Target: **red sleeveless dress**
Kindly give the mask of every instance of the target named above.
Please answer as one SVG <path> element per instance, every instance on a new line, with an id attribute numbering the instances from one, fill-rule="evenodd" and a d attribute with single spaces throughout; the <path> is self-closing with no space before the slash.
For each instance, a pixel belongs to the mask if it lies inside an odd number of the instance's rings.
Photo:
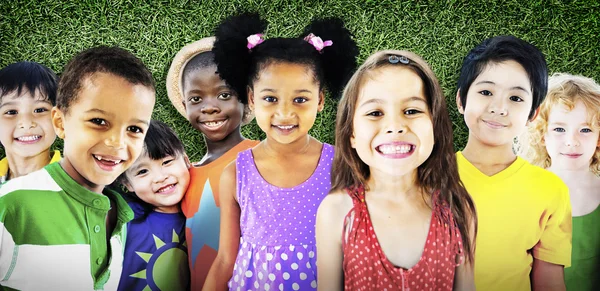
<path id="1" fill-rule="evenodd" d="M 353 207 L 346 216 L 342 241 L 343 252 L 344 290 L 404 290 L 408 291 L 427 290 L 452 290 L 453 286 L 455 268 L 464 260 L 461 236 L 450 209 L 447 205 L 438 201 L 434 194 L 432 216 L 429 231 L 422 256 L 416 265 L 409 269 L 394 266 L 386 257 L 378 242 L 368 211 L 363 187 L 354 187 L 346 190 L 353 200 Z"/>

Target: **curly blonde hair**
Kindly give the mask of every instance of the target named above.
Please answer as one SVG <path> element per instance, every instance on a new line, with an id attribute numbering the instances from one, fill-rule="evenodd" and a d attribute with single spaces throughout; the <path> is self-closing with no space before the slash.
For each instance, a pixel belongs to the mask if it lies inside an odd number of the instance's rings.
<path id="1" fill-rule="evenodd" d="M 571 111 L 577 102 L 581 101 L 587 109 L 590 126 L 595 130 L 600 130 L 600 86 L 593 79 L 582 76 L 563 73 L 555 73 L 549 79 L 548 93 L 543 103 L 541 104 L 538 116 L 529 126 L 525 136 L 521 137 L 521 151 L 532 164 L 545 168 L 551 167 L 551 159 L 546 149 L 544 138 L 548 128 L 548 120 L 551 109 L 557 105 L 564 105 Z M 590 171 L 597 175 L 600 175 L 600 149 L 598 146 L 590 162 Z"/>

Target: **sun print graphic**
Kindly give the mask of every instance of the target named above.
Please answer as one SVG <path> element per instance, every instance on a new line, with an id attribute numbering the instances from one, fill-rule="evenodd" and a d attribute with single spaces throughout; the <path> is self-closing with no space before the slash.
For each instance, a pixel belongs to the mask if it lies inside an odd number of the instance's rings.
<path id="1" fill-rule="evenodd" d="M 186 290 L 189 282 L 189 267 L 187 263 L 187 243 L 180 244 L 180 239 L 177 233 L 173 230 L 171 241 L 166 243 L 153 234 L 154 242 L 157 250 L 152 253 L 140 252 L 135 251 L 139 257 L 147 263 L 146 268 L 136 273 L 129 276 L 140 279 L 145 279 L 147 284 L 143 291 L 156 291 L 179 290 Z"/>

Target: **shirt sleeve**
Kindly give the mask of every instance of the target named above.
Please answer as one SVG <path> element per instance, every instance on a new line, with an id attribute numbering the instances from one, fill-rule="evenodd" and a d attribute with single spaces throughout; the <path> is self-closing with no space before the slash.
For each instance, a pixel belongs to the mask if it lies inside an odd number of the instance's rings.
<path id="1" fill-rule="evenodd" d="M 571 265 L 572 233 L 572 213 L 569 195 L 569 191 L 566 185 L 561 181 L 557 188 L 557 195 L 555 195 L 555 199 L 551 200 L 546 209 L 546 213 L 539 223 L 542 228 L 542 234 L 539 241 L 533 248 L 533 255 L 535 258 L 543 261 L 568 267 Z"/>
<path id="2" fill-rule="evenodd" d="M 5 222 L 9 219 L 8 210 L 6 204 L 0 196 L 0 285 L 2 285 L 1 283 L 6 281 L 10 276 L 13 265 L 13 261 L 16 260 L 16 250 L 15 243 L 11 234 L 6 227 Z"/>

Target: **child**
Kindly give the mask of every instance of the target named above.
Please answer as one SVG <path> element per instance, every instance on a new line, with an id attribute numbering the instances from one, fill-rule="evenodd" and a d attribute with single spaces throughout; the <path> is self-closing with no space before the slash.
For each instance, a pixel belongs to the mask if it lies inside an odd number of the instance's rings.
<path id="1" fill-rule="evenodd" d="M 317 286 L 316 277 L 314 228 L 317 207 L 330 189 L 330 169 L 333 157 L 333 146 L 317 141 L 307 133 L 315 122 L 317 113 L 324 108 L 325 86 L 334 97 L 341 89 L 356 65 L 357 47 L 340 19 L 313 21 L 299 38 L 274 38 L 262 41 L 261 35 L 267 24 L 255 14 L 242 14 L 226 19 L 217 29 L 214 49 L 218 70 L 222 77 L 238 91 L 247 88 L 249 105 L 253 108 L 258 125 L 266 133 L 266 139 L 254 148 L 241 152 L 235 162 L 225 168 L 220 184 L 221 220 L 221 237 L 218 255 L 210 271 L 204 290 L 279 290 L 314 290 Z"/>
<path id="2" fill-rule="evenodd" d="M 463 116 L 469 131 L 467 146 L 456 154 L 461 179 L 474 201 L 478 212 L 479 230 L 476 243 L 475 282 L 478 290 L 564 290 L 563 268 L 570 265 L 571 239 L 571 209 L 567 187 L 557 176 L 546 170 L 531 165 L 513 152 L 513 141 L 537 115 L 539 105 L 545 97 L 547 89 L 547 67 L 542 53 L 534 46 L 513 36 L 499 36 L 486 40 L 471 50 L 464 59 L 459 77 L 456 101 L 459 111 Z"/>
<path id="3" fill-rule="evenodd" d="M 129 204 L 134 212 L 135 217 L 128 225 L 127 240 L 124 256 L 124 267 L 119 285 L 119 290 L 143 290 L 147 288 L 154 290 L 189 290 L 189 272 L 187 254 L 187 248 L 185 242 L 185 217 L 181 213 L 179 204 L 189 184 L 188 162 L 183 145 L 174 132 L 165 124 L 157 120 L 152 120 L 148 129 L 144 142 L 144 151 L 131 167 L 118 178 L 118 183 L 126 187 L 131 201 Z"/>
<path id="4" fill-rule="evenodd" d="M 79 53 L 67 65 L 61 76 L 58 87 L 57 104 L 51 111 L 52 124 L 57 135 L 64 140 L 63 159 L 29 175 L 11 180 L 0 187 L 0 285 L 11 290 L 116 290 L 121 275 L 126 225 L 133 217 L 131 209 L 118 193 L 104 188 L 110 184 L 133 163 L 142 151 L 144 138 L 149 124 L 155 100 L 154 82 L 151 74 L 139 59 L 123 49 L 104 47 L 96 47 Z"/>
<path id="5" fill-rule="evenodd" d="M 600 226 L 600 142 L 599 138 L 600 126 L 600 86 L 589 78 L 567 74 L 556 74 L 549 78 L 548 94 L 541 106 L 539 116 L 529 127 L 530 141 L 530 157 L 533 164 L 546 168 L 560 177 L 568 185 L 572 209 L 573 237 L 572 266 L 565 269 L 565 281 L 567 290 L 600 290 L 600 234 L 598 230 Z"/>
<path id="6" fill-rule="evenodd" d="M 379 51 L 367 59 L 350 80 L 338 108 L 336 132 L 336 151 L 332 172 L 332 192 L 323 201 L 317 214 L 317 239 L 319 290 L 453 290 L 454 285 L 459 290 L 474 290 L 473 275 L 473 253 L 477 219 L 473 202 L 460 182 L 452 145 L 452 129 L 442 90 L 433 72 L 419 56 L 407 51 Z"/>
<path id="7" fill-rule="evenodd" d="M 208 37 L 185 46 L 176 56 L 170 68 L 167 78 L 167 90 L 170 100 L 179 113 L 186 117 L 192 126 L 203 134 L 206 147 L 206 153 L 200 162 L 190 169 L 191 180 L 188 190 L 182 201 L 181 207 L 186 217 L 186 238 L 189 249 L 189 261 L 191 272 L 191 290 L 197 291 L 201 290 L 218 250 L 220 217 L 219 183 L 224 167 L 234 160 L 239 152 L 255 146 L 259 141 L 248 140 L 243 137 L 240 130 L 241 125 L 250 121 L 252 116 L 247 108 L 247 99 L 245 88 L 241 95 L 218 76 L 214 55 L 211 51 L 215 37 Z"/>
<path id="8" fill-rule="evenodd" d="M 56 150 L 51 155 L 50 148 L 56 138 L 49 113 L 56 102 L 57 77 L 53 71 L 38 63 L 24 61 L 12 64 L 0 70 L 0 142 L 4 148 L 6 157 L 0 161 L 0 184 L 12 179 L 38 170 L 49 164 L 60 160 L 60 152 Z"/>

